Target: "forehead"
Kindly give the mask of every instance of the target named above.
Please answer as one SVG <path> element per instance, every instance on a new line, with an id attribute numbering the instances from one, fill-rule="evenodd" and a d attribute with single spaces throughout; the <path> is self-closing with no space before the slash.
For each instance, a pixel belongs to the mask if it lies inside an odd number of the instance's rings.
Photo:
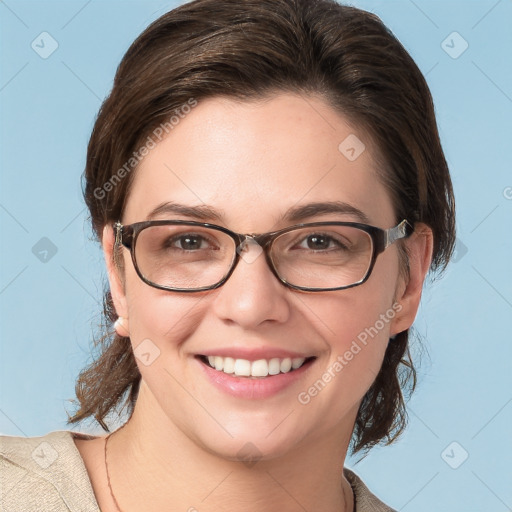
<path id="1" fill-rule="evenodd" d="M 155 145 L 143 159 L 136 171 L 123 218 L 124 224 L 146 219 L 155 208 L 166 202 L 212 207 L 219 214 L 215 221 L 237 230 L 262 231 L 279 227 L 280 218 L 293 206 L 314 202 L 342 202 L 362 211 L 374 224 L 383 225 L 393 222 L 393 211 L 388 194 L 378 179 L 370 142 L 364 133 L 348 123 L 346 119 L 318 97 L 284 93 L 256 102 L 243 102 L 217 97 L 200 101 L 188 114 L 183 116 L 168 135 Z M 168 214 L 164 218 L 177 218 Z"/>

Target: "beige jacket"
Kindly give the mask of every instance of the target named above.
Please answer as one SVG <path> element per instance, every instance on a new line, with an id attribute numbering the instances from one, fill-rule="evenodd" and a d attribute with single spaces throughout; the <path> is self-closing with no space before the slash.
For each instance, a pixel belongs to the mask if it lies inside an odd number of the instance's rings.
<path id="1" fill-rule="evenodd" d="M 51 432 L 43 436 L 35 437 L 0 436 L 0 511 L 5 512 L 99 512 L 99 508 L 82 458 L 73 440 L 73 435 L 87 435 L 65 430 Z M 356 474 L 345 468 L 345 474 L 353 489 L 356 501 L 355 512 L 395 512 L 374 496 Z"/>

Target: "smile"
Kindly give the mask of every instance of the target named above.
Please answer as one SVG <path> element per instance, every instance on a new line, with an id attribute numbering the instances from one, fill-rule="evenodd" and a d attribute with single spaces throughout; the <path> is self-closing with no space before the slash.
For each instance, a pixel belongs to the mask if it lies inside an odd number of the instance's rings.
<path id="1" fill-rule="evenodd" d="M 303 358 L 305 357 L 292 358 L 288 357 L 282 358 L 260 359 L 253 361 L 246 359 L 242 359 L 212 355 L 207 356 L 201 355 L 199 357 L 203 363 L 220 372 L 230 375 L 234 375 L 238 377 L 257 378 L 265 378 L 276 375 L 290 373 L 300 368 L 308 361 L 314 359 L 314 357 Z"/>

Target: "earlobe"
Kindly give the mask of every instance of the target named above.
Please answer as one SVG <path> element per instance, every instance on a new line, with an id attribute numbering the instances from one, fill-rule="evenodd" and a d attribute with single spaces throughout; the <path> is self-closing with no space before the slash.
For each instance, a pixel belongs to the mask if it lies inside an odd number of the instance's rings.
<path id="1" fill-rule="evenodd" d="M 429 269 L 432 260 L 433 242 L 433 234 L 431 228 L 425 224 L 421 223 L 415 225 L 415 231 L 406 242 L 409 265 L 409 276 L 403 281 L 398 286 L 395 297 L 396 302 L 400 304 L 401 308 L 399 313 L 395 317 L 391 326 L 390 334 L 395 335 L 410 328 L 414 321 L 419 307 L 424 281 Z"/>
<path id="2" fill-rule="evenodd" d="M 114 323 L 114 328 L 117 334 L 122 337 L 129 337 L 129 333 L 128 320 L 123 317 L 119 317 Z"/>
<path id="3" fill-rule="evenodd" d="M 108 225 L 104 226 L 102 240 L 102 244 L 107 270 L 111 294 L 114 304 L 118 316 L 123 318 L 123 328 L 127 330 L 128 311 L 126 303 L 126 298 L 123 283 L 121 279 L 120 270 L 115 264 L 113 255 L 114 247 L 114 232 L 112 226 Z"/>

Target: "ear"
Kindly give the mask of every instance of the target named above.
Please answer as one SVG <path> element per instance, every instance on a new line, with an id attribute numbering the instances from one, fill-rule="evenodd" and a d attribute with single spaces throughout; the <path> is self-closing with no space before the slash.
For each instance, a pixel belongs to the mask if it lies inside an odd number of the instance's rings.
<path id="1" fill-rule="evenodd" d="M 107 270 L 110 288 L 116 312 L 119 317 L 123 318 L 123 325 L 127 330 L 128 312 L 126 297 L 124 289 L 124 285 L 120 270 L 116 265 L 113 258 L 114 252 L 114 245 L 115 239 L 113 227 L 110 225 L 105 225 L 103 231 L 102 244 Z M 118 333 L 122 335 L 127 335 L 125 334 Z"/>
<path id="2" fill-rule="evenodd" d="M 413 233 L 405 242 L 408 254 L 409 268 L 409 276 L 405 275 L 400 281 L 396 291 L 395 298 L 396 302 L 400 304 L 401 308 L 397 313 L 392 322 L 391 327 L 390 334 L 395 335 L 410 328 L 414 321 L 418 310 L 424 281 L 432 260 L 433 242 L 433 234 L 431 228 L 425 224 L 421 223 L 415 225 L 415 229 Z"/>

